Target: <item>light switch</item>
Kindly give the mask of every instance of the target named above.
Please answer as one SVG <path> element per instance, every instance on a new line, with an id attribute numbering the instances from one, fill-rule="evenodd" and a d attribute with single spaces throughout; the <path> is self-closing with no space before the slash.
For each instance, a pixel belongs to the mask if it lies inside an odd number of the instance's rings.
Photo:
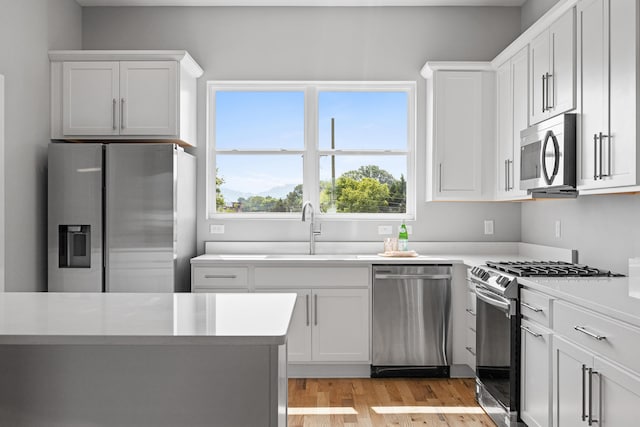
<path id="1" fill-rule="evenodd" d="M 493 235 L 494 233 L 494 220 L 485 220 L 484 223 L 484 234 L 487 235 Z"/>
<path id="2" fill-rule="evenodd" d="M 555 238 L 560 238 L 561 236 L 561 222 L 560 220 L 556 220 L 555 223 Z"/>
<path id="3" fill-rule="evenodd" d="M 210 227 L 210 233 L 213 234 L 224 234 L 225 232 L 225 226 L 222 224 L 211 224 Z"/>
<path id="4" fill-rule="evenodd" d="M 382 226 L 378 226 L 378 234 L 381 235 L 388 235 L 392 234 L 393 230 L 393 228 L 392 226 L 384 225 L 386 226 L 380 225 Z"/>

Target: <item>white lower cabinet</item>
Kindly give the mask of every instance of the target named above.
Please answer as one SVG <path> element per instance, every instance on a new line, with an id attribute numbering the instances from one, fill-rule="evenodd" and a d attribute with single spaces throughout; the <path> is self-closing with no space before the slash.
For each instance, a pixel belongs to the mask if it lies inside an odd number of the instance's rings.
<path id="1" fill-rule="evenodd" d="M 319 289 L 312 291 L 313 301 L 312 356 L 313 361 L 369 361 L 369 293 L 367 289 Z"/>
<path id="2" fill-rule="evenodd" d="M 551 352 L 552 332 L 536 323 L 523 320 L 521 327 L 521 413 L 521 417 L 528 427 L 551 427 L 551 422 Z"/>
<path id="3" fill-rule="evenodd" d="M 605 427 L 633 426 L 638 424 L 636 409 L 640 404 L 640 376 L 595 355 L 589 351 L 558 337 L 553 343 L 554 375 L 554 402 L 556 402 L 553 413 L 555 427 L 564 427 L 594 425 Z"/>
<path id="4" fill-rule="evenodd" d="M 259 292 L 296 292 L 298 296 L 288 336 L 288 362 L 366 362 L 370 361 L 369 350 L 369 289 L 260 289 Z"/>

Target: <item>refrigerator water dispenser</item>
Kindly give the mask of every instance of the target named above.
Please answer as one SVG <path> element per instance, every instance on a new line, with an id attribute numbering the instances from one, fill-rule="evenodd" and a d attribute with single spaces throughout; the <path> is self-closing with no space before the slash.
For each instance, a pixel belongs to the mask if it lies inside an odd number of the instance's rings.
<path id="1" fill-rule="evenodd" d="M 59 268 L 91 268 L 91 234 L 90 225 L 59 225 Z"/>

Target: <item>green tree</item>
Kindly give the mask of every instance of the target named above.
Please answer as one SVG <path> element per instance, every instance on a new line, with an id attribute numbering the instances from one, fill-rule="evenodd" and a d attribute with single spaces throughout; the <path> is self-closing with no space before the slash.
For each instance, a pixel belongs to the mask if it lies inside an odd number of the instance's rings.
<path id="1" fill-rule="evenodd" d="M 302 184 L 298 184 L 300 185 L 295 186 L 294 190 L 288 193 L 283 201 L 285 210 L 287 212 L 296 212 L 300 211 L 302 206 L 303 200 L 303 188 Z"/>
<path id="2" fill-rule="evenodd" d="M 223 178 L 219 175 L 218 169 L 216 168 L 215 188 L 216 194 L 216 210 L 219 212 L 223 212 L 225 207 L 225 202 L 223 194 L 221 192 L 221 185 L 225 182 Z"/>
<path id="3" fill-rule="evenodd" d="M 359 181 L 365 178 L 371 178 L 377 180 L 379 183 L 389 185 L 396 181 L 392 174 L 385 170 L 375 165 L 369 165 L 365 166 L 361 166 L 356 170 L 346 172 L 340 176 L 350 178 Z"/>
<path id="4" fill-rule="evenodd" d="M 402 213 L 406 212 L 406 181 L 402 173 L 399 180 L 394 180 L 394 182 L 389 185 L 390 195 L 388 200 L 389 204 L 388 208 L 388 212 L 393 213 Z"/>
<path id="5" fill-rule="evenodd" d="M 336 191 L 337 195 L 336 202 L 336 207 L 338 212 L 352 213 L 375 213 L 383 211 L 388 206 L 389 190 L 388 186 L 379 182 L 375 179 L 367 177 L 357 180 L 343 175 L 336 181 Z"/>

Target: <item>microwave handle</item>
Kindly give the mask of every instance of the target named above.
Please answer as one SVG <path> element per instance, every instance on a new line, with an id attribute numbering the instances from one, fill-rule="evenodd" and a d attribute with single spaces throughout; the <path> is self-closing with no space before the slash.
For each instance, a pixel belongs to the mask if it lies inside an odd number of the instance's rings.
<path id="1" fill-rule="evenodd" d="M 546 134 L 542 148 L 540 154 L 540 161 L 542 169 L 543 175 L 547 185 L 551 185 L 554 179 L 558 172 L 559 166 L 559 145 L 557 140 L 555 136 L 550 129 Z M 547 166 L 545 160 L 546 150 L 550 139 L 553 143 L 554 153 L 554 166 L 553 171 L 550 176 L 548 171 Z"/>

